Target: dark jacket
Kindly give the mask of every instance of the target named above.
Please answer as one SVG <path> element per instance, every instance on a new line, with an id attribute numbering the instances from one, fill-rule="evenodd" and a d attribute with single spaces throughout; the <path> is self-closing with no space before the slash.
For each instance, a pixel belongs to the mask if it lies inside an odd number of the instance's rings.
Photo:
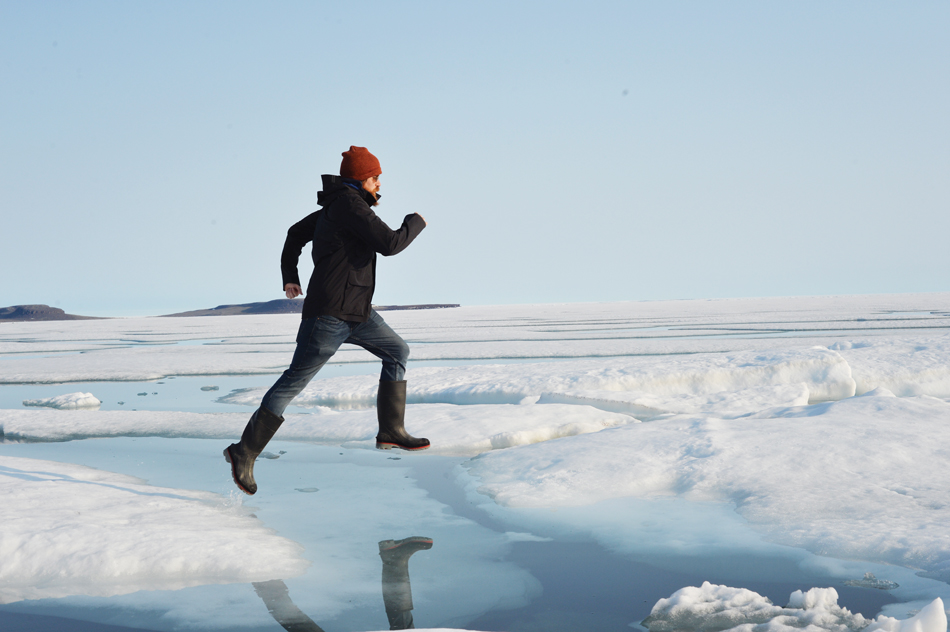
<path id="1" fill-rule="evenodd" d="M 425 227 L 425 222 L 417 213 L 407 215 L 399 229 L 392 231 L 370 208 L 375 201 L 371 193 L 347 185 L 339 176 L 323 175 L 323 191 L 318 193 L 318 204 L 323 207 L 292 226 L 288 231 L 281 258 L 283 283 L 299 284 L 297 264 L 303 246 L 312 239 L 314 268 L 306 293 L 302 315 L 303 319 L 324 315 L 333 316 L 347 321 L 364 322 L 369 319 L 375 286 L 376 252 L 386 256 L 397 254 L 406 248 Z"/>

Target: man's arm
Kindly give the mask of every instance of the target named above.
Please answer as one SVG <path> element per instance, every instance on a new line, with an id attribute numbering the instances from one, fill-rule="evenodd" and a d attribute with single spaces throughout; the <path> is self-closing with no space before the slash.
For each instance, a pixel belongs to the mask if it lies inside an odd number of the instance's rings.
<path id="1" fill-rule="evenodd" d="M 406 248 L 422 231 L 426 226 L 425 220 L 418 213 L 413 213 L 405 217 L 401 227 L 395 231 L 391 229 L 367 206 L 362 208 L 358 207 L 353 212 L 344 214 L 347 226 L 363 239 L 377 252 L 385 256 L 389 256 L 397 254 Z"/>
<path id="2" fill-rule="evenodd" d="M 318 217 L 322 211 L 316 211 L 295 224 L 289 228 L 287 234 L 281 256 L 281 269 L 285 293 L 291 298 L 302 294 L 297 267 L 300 254 L 304 246 L 312 240 Z M 296 291 L 291 290 L 288 286 L 294 286 Z"/>

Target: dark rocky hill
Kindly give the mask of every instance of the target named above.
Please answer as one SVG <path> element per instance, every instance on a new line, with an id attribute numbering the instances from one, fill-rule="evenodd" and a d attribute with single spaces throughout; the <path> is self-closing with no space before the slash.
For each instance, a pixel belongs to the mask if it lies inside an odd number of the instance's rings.
<path id="1" fill-rule="evenodd" d="M 243 304 L 223 305 L 212 308 L 165 315 L 167 317 L 178 317 L 228 315 L 279 314 L 298 314 L 302 312 L 303 300 L 297 299 L 277 299 L 272 301 Z M 459 304 L 421 304 L 423 305 L 387 306 L 373 306 L 377 311 L 394 310 L 432 309 L 459 307 Z"/>
<path id="2" fill-rule="evenodd" d="M 93 317 L 68 314 L 62 309 L 39 304 L 35 305 L 19 305 L 0 308 L 0 321 L 48 321 L 71 320 L 80 320 L 97 319 L 97 317 Z"/>

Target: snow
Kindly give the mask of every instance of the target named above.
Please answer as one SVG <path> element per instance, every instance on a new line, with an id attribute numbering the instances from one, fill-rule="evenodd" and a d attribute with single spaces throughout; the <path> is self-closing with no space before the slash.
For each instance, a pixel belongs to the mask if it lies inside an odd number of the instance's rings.
<path id="1" fill-rule="evenodd" d="M 642 407 L 675 409 L 702 407 L 695 397 L 717 395 L 706 400 L 715 408 L 718 401 L 727 409 L 754 412 L 762 403 L 776 397 L 775 387 L 793 386 L 794 394 L 783 388 L 778 393 L 779 401 L 800 400 L 805 387 L 809 401 L 837 400 L 854 395 L 855 385 L 849 366 L 839 353 L 822 347 L 716 354 L 694 354 L 670 357 L 618 358 L 608 362 L 596 360 L 510 365 L 484 365 L 411 369 L 407 376 L 407 401 L 414 403 L 489 404 L 514 404 L 549 393 L 584 391 L 641 392 L 656 405 Z M 348 376 L 313 381 L 293 402 L 303 406 L 363 407 L 374 405 L 377 382 L 373 376 Z M 221 402 L 257 405 L 268 388 L 263 387 L 229 394 L 221 398 Z M 749 397 L 752 402 L 742 403 L 743 397 Z"/>
<path id="2" fill-rule="evenodd" d="M 950 484 L 950 471 L 933 465 L 950 459 L 950 403 L 931 397 L 897 398 L 882 388 L 875 393 L 831 403 L 772 409 L 747 418 L 727 420 L 697 415 L 683 415 L 641 424 L 627 425 L 565 440 L 561 439 L 485 455 L 466 464 L 480 493 L 490 496 L 496 504 L 515 507 L 558 507 L 587 505 L 610 498 L 680 496 L 689 500 L 725 502 L 774 541 L 818 552 L 834 551 L 836 555 L 915 567 L 936 573 L 950 569 L 950 507 L 945 500 Z"/>
<path id="3" fill-rule="evenodd" d="M 808 404 L 809 390 L 807 383 L 798 383 L 725 391 L 702 395 L 681 394 L 664 397 L 641 391 L 574 391 L 542 393 L 537 403 L 556 403 L 594 406 L 601 409 L 627 414 L 645 419 L 657 417 L 664 414 L 687 413 L 709 413 L 721 418 L 740 417 L 770 408 L 782 406 L 802 406 Z"/>
<path id="4" fill-rule="evenodd" d="M 49 398 L 24 400 L 22 405 L 26 406 L 55 408 L 63 410 L 76 409 L 97 408 L 103 403 L 91 393 L 85 392 L 77 392 L 53 397 Z"/>
<path id="5" fill-rule="evenodd" d="M 434 444 L 429 453 L 450 455 L 473 456 L 484 452 L 593 432 L 638 421 L 627 416 L 586 406 L 555 405 L 545 406 L 472 406 L 462 407 L 436 404 L 407 406 L 407 428 L 417 435 L 429 438 Z M 120 437 L 211 438 L 238 440 L 248 420 L 248 414 L 228 413 L 207 414 L 160 411 L 66 411 L 0 410 L 0 432 L 7 441 L 66 441 L 91 438 Z M 378 428 L 375 410 L 343 411 L 320 409 L 314 414 L 287 414 L 279 432 L 280 440 L 305 441 L 338 444 L 348 448 L 375 449 L 375 438 Z"/>
<path id="6" fill-rule="evenodd" d="M 301 574 L 309 564 L 301 557 L 301 546 L 274 533 L 241 507 L 215 494 L 150 486 L 135 478 L 81 466 L 0 455 L 0 495 L 4 500 L 4 526 L 0 536 L 0 603 L 72 595 L 118 595 L 147 588 L 169 590 L 200 584 L 258 581 Z"/>
<path id="7" fill-rule="evenodd" d="M 542 538 L 593 540 L 619 555 L 742 580 L 760 571 L 735 559 L 784 559 L 828 577 L 829 583 L 798 592 L 784 609 L 749 590 L 709 584 L 681 590 L 655 607 L 650 629 L 733 629 L 780 632 L 790 629 L 943 632 L 947 624 L 941 600 L 949 597 L 950 562 L 950 470 L 950 366 L 950 293 L 875 297 L 831 297 L 463 308 L 383 314 L 410 344 L 408 430 L 433 441 L 430 451 L 409 455 L 373 451 L 378 363 L 361 350 L 346 348 L 334 359 L 366 374 L 316 378 L 295 402 L 311 412 L 290 414 L 257 468 L 262 489 L 246 510 L 237 498 L 219 450 L 239 436 L 253 407 L 291 359 L 298 316 L 258 316 L 8 323 L 0 327 L 0 389 L 28 383 L 149 380 L 194 374 L 202 385 L 224 384 L 219 402 L 247 406 L 245 413 L 67 409 L 88 394 L 48 397 L 42 407 L 0 409 L 0 481 L 6 527 L 0 537 L 0 601 L 162 613 L 163 629 L 274 624 L 250 585 L 234 583 L 283 578 L 298 606 L 319 622 L 338 617 L 350 628 L 384 628 L 375 541 L 423 533 L 436 539 L 434 550 L 413 556 L 413 587 L 419 624 L 462 624 L 490 610 L 523 606 L 541 589 L 534 577 L 505 560 L 511 541 Z M 869 574 L 899 600 L 874 621 L 841 609 L 833 587 Z M 457 492 L 470 510 L 501 526 L 500 532 L 457 515 L 421 484 L 426 475 Z M 253 539 L 257 553 L 238 565 L 227 552 Z M 448 579 L 459 564 L 468 571 L 469 593 Z M 224 393 L 238 385 L 225 376 L 246 376 L 248 387 Z"/>
<path id="8" fill-rule="evenodd" d="M 872 621 L 859 614 L 853 614 L 837 604 L 838 594 L 834 588 L 813 588 L 805 592 L 798 590 L 790 595 L 788 604 L 785 608 L 774 605 L 769 599 L 749 590 L 705 583 L 698 587 L 686 587 L 657 602 L 644 624 L 652 632 L 671 632 L 691 630 L 717 630 L 743 632 L 789 632 L 804 628 L 814 631 L 825 630 L 837 632 L 885 630 L 889 632 L 944 632 L 947 628 L 947 620 L 942 600 L 938 597 L 913 617 L 902 621 L 883 615 Z"/>

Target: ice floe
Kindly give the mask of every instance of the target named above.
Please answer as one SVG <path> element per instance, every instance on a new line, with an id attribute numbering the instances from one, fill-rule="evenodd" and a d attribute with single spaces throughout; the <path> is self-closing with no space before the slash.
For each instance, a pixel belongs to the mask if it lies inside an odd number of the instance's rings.
<path id="1" fill-rule="evenodd" d="M 309 564 L 301 557 L 302 547 L 277 535 L 243 509 L 217 494 L 149 486 L 137 478 L 76 465 L 0 455 L 0 492 L 4 506 L 3 528 L 0 532 L 0 603 L 77 594 L 92 595 L 118 595 L 146 588 L 171 590 L 201 584 L 257 581 L 302 574 Z"/>
<path id="2" fill-rule="evenodd" d="M 950 450 L 950 404 L 934 398 L 895 398 L 882 389 L 875 395 L 851 398 L 839 402 L 774 409 L 750 417 L 728 420 L 690 415 L 607 429 L 602 432 L 483 455 L 467 464 L 480 492 L 502 505 L 516 507 L 557 507 L 587 505 L 609 498 L 679 496 L 689 500 L 727 502 L 773 541 L 817 552 L 833 552 L 837 556 L 898 564 L 942 573 L 950 562 L 950 505 L 946 501 L 946 490 L 950 488 L 950 471 L 934 464 L 947 462 Z"/>
<path id="3" fill-rule="evenodd" d="M 946 632 L 947 619 L 942 600 L 938 597 L 910 619 L 899 620 L 883 615 L 871 621 L 858 613 L 852 613 L 837 604 L 838 594 L 834 588 L 813 588 L 807 591 L 797 590 L 790 595 L 788 605 L 784 607 L 774 605 L 769 599 L 749 590 L 705 583 L 701 587 L 683 587 L 668 598 L 659 600 L 643 624 L 651 632 L 716 632 L 730 630 L 738 632 L 789 632 L 802 629 L 814 631 L 847 632 L 883 630 L 887 632 Z"/>
<path id="4" fill-rule="evenodd" d="M 64 410 L 79 409 L 96 409 L 103 403 L 91 393 L 85 392 L 78 392 L 42 399 L 30 399 L 22 401 L 24 406 L 39 407 L 46 407 Z"/>

